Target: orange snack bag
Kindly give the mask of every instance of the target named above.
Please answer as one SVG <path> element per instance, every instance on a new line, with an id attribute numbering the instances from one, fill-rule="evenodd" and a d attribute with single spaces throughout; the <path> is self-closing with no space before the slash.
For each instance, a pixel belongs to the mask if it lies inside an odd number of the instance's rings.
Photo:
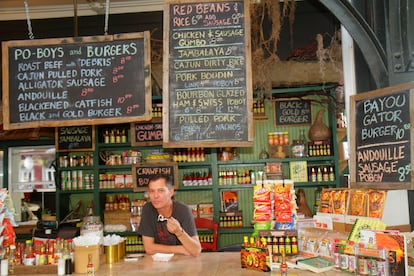
<path id="1" fill-rule="evenodd" d="M 350 193 L 350 199 L 348 211 L 348 215 L 359 216 L 364 216 L 365 214 L 366 191 L 358 190 L 351 190 Z"/>
<path id="2" fill-rule="evenodd" d="M 383 212 L 385 201 L 386 196 L 386 192 L 384 191 L 382 191 L 372 190 L 368 192 L 368 217 L 377 218 L 381 218 Z"/>

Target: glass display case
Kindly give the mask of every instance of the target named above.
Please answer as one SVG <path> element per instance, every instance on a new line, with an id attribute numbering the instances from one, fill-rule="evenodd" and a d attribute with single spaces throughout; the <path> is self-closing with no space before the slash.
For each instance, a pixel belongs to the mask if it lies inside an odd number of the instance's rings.
<path id="1" fill-rule="evenodd" d="M 8 188 L 14 204 L 15 210 L 15 218 L 17 222 L 33 219 L 35 211 L 43 212 L 49 209 L 54 209 L 54 194 L 56 190 L 55 177 L 55 160 L 56 158 L 54 145 L 43 146 L 13 147 L 9 148 L 9 165 L 8 167 L 9 171 Z M 51 196 L 53 199 L 49 200 Z"/>

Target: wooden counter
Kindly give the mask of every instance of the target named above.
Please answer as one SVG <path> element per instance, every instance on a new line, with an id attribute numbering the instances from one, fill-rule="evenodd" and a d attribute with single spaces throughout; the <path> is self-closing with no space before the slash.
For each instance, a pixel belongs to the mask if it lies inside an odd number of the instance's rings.
<path id="1" fill-rule="evenodd" d="M 275 271 L 267 273 L 244 269 L 240 267 L 240 252 L 216 252 L 214 253 L 203 253 L 198 257 L 193 257 L 180 255 L 176 255 L 168 262 L 153 262 L 151 255 L 146 255 L 137 261 L 120 262 L 113 264 L 103 264 L 95 274 L 97 276 L 114 276 L 157 275 L 157 276 L 164 275 L 201 275 L 205 276 L 222 275 L 229 275 L 234 276 L 241 275 L 245 276 L 256 275 L 279 275 L 278 271 Z M 324 273 L 316 274 L 306 271 L 294 269 L 289 269 L 289 275 L 308 276 L 312 275 L 331 276 L 343 276 L 350 275 L 344 273 L 331 271 Z M 40 274 L 33 271 L 34 274 L 24 274 L 27 275 L 48 276 L 52 274 Z M 73 273 L 74 276 L 80 275 L 84 276 L 86 274 L 79 274 Z"/>

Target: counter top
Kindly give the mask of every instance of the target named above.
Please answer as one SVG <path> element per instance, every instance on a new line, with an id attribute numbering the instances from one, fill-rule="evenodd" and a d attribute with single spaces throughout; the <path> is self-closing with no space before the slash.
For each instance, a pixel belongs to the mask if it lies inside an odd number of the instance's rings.
<path id="1" fill-rule="evenodd" d="M 244 276 L 257 275 L 279 275 L 278 271 L 274 271 L 268 273 L 244 269 L 240 267 L 240 252 L 220 252 L 208 253 L 206 252 L 197 257 L 179 255 L 175 255 L 169 262 L 153 262 L 151 255 L 145 255 L 137 260 L 131 261 L 124 261 L 113 264 L 104 264 L 100 265 L 99 270 L 94 274 L 97 276 L 119 276 L 140 275 L 192 275 L 190 276 L 199 275 L 207 276 L 222 275 L 230 275 L 235 276 L 240 275 Z M 295 269 L 289 269 L 289 276 L 297 275 L 304 276 L 318 275 L 323 276 L 345 276 L 350 274 L 332 271 L 317 274 L 307 271 Z M 37 274 L 24 274 L 27 275 L 35 275 L 39 276 L 43 275 L 47 276 L 52 274 L 41 274 L 33 272 Z M 78 274 L 74 273 L 73 276 L 81 275 L 83 276 L 86 274 Z"/>

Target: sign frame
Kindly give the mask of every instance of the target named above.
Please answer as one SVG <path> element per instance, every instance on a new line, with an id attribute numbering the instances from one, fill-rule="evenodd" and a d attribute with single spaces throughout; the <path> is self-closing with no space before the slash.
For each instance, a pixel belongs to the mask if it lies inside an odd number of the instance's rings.
<path id="1" fill-rule="evenodd" d="M 194 146 L 194 143 L 202 147 L 224 147 L 228 146 L 235 147 L 249 147 L 253 146 L 254 133 L 252 108 L 253 102 L 251 62 L 250 19 L 250 2 L 241 0 L 237 1 L 190 1 L 172 0 L 165 3 L 164 8 L 164 25 L 163 94 L 163 123 L 164 127 L 163 136 L 163 147 L 167 148 L 188 147 Z M 211 121 L 198 123 L 199 121 L 190 119 L 190 122 L 183 123 L 181 127 L 173 125 L 174 119 L 170 117 L 172 113 L 177 122 L 181 122 L 178 116 L 188 118 L 193 115 L 188 113 L 177 114 L 176 110 L 170 110 L 174 100 L 172 96 L 176 89 L 170 85 L 170 75 L 174 74 L 175 70 L 170 70 L 172 61 L 178 61 L 172 55 L 170 51 L 171 47 L 170 34 L 171 29 L 170 12 L 173 5 L 179 5 L 183 7 L 182 11 L 193 5 L 195 11 L 195 5 L 221 5 L 222 3 L 227 4 L 233 8 L 238 5 L 244 9 L 243 21 L 242 28 L 244 35 L 241 49 L 240 50 L 244 54 L 237 57 L 244 62 L 242 68 L 231 69 L 239 72 L 243 72 L 241 78 L 244 83 L 238 85 L 246 94 L 246 102 L 239 110 L 243 109 L 240 114 L 235 112 L 232 116 L 236 114 L 235 120 L 240 120 L 240 130 L 224 130 L 212 127 L 214 115 L 226 114 L 231 112 L 225 113 L 224 107 L 219 104 L 214 111 L 212 106 L 204 107 L 204 111 L 194 110 L 200 106 L 194 106 L 193 112 L 199 118 L 206 116 L 211 116 Z M 215 95 L 213 100 L 220 100 L 215 91 L 216 87 L 209 84 L 204 84 L 209 91 Z M 193 21 L 191 29 L 201 30 L 201 28 Z M 239 53 L 239 45 L 235 43 L 234 49 L 234 53 Z M 204 13 L 209 16 L 223 15 L 218 13 Z M 191 16 L 188 14 L 187 19 L 179 18 L 188 21 Z M 224 133 L 231 135 L 233 137 L 225 137 Z M 217 113 L 217 108 L 224 110 Z M 178 129 L 174 132 L 172 128 L 173 126 Z M 189 32 L 189 28 L 187 27 L 183 30 Z M 213 30 L 221 27 L 213 26 Z M 209 68 L 210 72 L 214 71 L 214 68 Z M 207 58 L 214 58 L 217 56 L 214 55 Z M 208 71 L 203 69 L 195 69 L 201 71 Z M 188 85 L 195 85 L 189 81 Z M 208 47 L 213 47 L 213 44 L 209 44 Z M 210 27 L 204 27 L 203 31 Z M 200 98 L 194 98 L 195 102 Z M 198 131 L 193 128 L 200 128 Z M 201 84 L 202 80 L 197 81 Z M 218 46 L 214 43 L 214 47 Z M 230 45 L 226 44 L 230 49 Z M 210 96 L 207 100 L 211 100 Z M 172 137 L 176 137 L 173 141 Z"/>
<path id="2" fill-rule="evenodd" d="M 410 190 L 414 190 L 414 172 L 411 165 L 414 157 L 414 130 L 413 126 L 414 120 L 414 82 L 402 84 L 353 95 L 350 98 L 350 107 L 349 112 L 350 116 L 350 137 L 348 138 L 350 145 L 350 188 L 357 188 L 393 190 L 405 189 Z M 356 122 L 364 122 L 364 118 L 360 118 L 361 114 L 357 114 L 357 103 L 366 101 L 382 97 L 392 96 L 399 93 L 407 93 L 408 97 L 407 102 L 409 110 L 408 118 L 409 120 L 408 126 L 409 128 L 408 132 L 410 136 L 406 144 L 410 147 L 408 151 L 410 155 L 408 165 L 401 167 L 405 171 L 393 172 L 396 176 L 398 172 L 407 181 L 358 181 L 357 170 L 358 164 L 357 160 L 358 156 L 357 139 L 356 133 L 357 127 Z M 404 143 L 403 141 L 399 142 L 391 141 L 385 141 L 385 142 L 373 144 L 365 144 L 360 147 L 366 148 L 379 146 L 390 147 L 391 145 Z"/>
<path id="3" fill-rule="evenodd" d="M 139 185 L 137 184 L 138 178 L 144 178 L 148 180 L 151 176 L 156 174 L 151 174 L 150 173 L 148 177 L 138 177 L 138 171 L 137 173 L 138 168 L 149 168 L 147 169 L 155 168 L 153 169 L 159 168 L 163 168 L 167 167 L 171 170 L 171 174 L 168 175 L 171 177 L 173 186 L 176 191 L 179 187 L 178 182 L 178 164 L 175 162 L 160 162 L 154 163 L 156 162 L 153 163 L 142 163 L 134 164 L 133 163 L 132 168 L 133 185 L 134 185 L 133 191 L 136 192 L 140 192 L 147 191 L 148 187 L 148 183 L 144 183 L 147 185 Z"/>
<path id="4" fill-rule="evenodd" d="M 75 125 L 91 125 L 124 123 L 151 119 L 152 98 L 151 81 L 151 64 L 150 31 L 110 35 L 43 39 L 6 41 L 2 42 L 3 112 L 3 122 L 5 130 L 14 129 L 68 126 Z M 11 78 L 15 78 L 12 74 L 18 71 L 19 64 L 26 63 L 21 61 L 12 62 L 9 57 L 15 50 L 29 53 L 36 50 L 45 50 L 53 48 L 60 55 L 54 59 L 50 57 L 37 61 L 38 54 L 31 53 L 29 61 L 36 60 L 39 64 L 36 73 L 45 75 L 42 80 L 49 81 L 49 76 L 43 72 L 48 72 L 44 63 L 48 61 L 62 63 L 59 78 L 63 82 L 59 86 L 59 95 L 61 104 L 55 106 L 53 97 L 48 94 L 51 88 L 46 87 L 38 90 L 42 93 L 45 88 L 46 99 L 39 100 L 39 104 L 50 104 L 43 116 L 37 115 L 37 109 L 27 114 L 36 113 L 23 119 L 13 117 L 11 112 L 16 112 L 17 106 L 10 106 L 12 101 L 19 102 L 17 95 L 12 96 L 13 89 L 21 84 L 17 77 L 10 82 Z M 110 61 L 100 67 L 102 71 L 97 71 L 93 74 L 100 76 L 95 78 L 85 76 L 81 78 L 79 60 L 85 56 L 89 58 L 89 54 L 84 54 L 86 46 L 95 45 L 104 46 L 106 42 L 109 48 L 121 48 L 123 41 L 133 43 L 137 46 L 136 40 L 140 44 L 133 53 L 126 51 L 121 53 L 122 50 L 108 50 L 105 55 Z M 91 100 L 109 100 L 109 95 L 115 97 L 108 108 L 117 109 L 106 113 L 99 111 L 104 115 L 84 114 L 77 118 L 73 116 L 63 116 L 59 111 L 73 112 L 73 114 L 80 114 L 83 109 L 74 106 L 74 97 Z M 143 79 L 143 84 L 126 89 L 129 84 L 121 80 L 126 78 L 126 73 L 129 79 Z M 113 72 L 117 67 L 121 68 L 123 63 L 124 67 L 130 66 L 130 71 L 122 71 L 113 76 L 102 76 L 108 72 Z M 93 87 L 91 83 L 108 77 L 108 85 Z M 115 96 L 107 91 L 113 91 L 113 86 L 119 86 L 126 90 L 119 90 Z M 82 84 L 66 84 L 69 79 L 74 83 L 82 81 Z M 79 46 L 79 52 L 75 53 L 71 48 Z M 88 111 L 93 109 L 89 106 L 81 107 Z M 91 97 L 94 92 L 99 95 L 99 97 Z M 117 83 L 111 78 L 119 77 Z M 122 56 L 127 62 L 121 63 Z M 128 57 L 133 63 L 128 64 Z M 33 84 L 28 83 L 29 89 Z M 104 93 L 105 99 L 99 92 Z M 138 104 L 145 105 L 141 108 Z M 68 96 L 64 96 L 65 90 Z"/>
<path id="5" fill-rule="evenodd" d="M 154 119 L 150 121 L 140 122 L 131 123 L 131 129 L 130 127 L 131 137 L 131 145 L 134 146 L 151 146 L 162 145 L 163 141 L 162 133 L 163 131 L 163 127 L 162 122 L 163 121 Z M 137 125 L 154 125 L 152 126 L 160 125 L 161 127 L 161 140 L 149 140 L 143 141 L 141 142 L 137 141 L 137 128 L 136 130 Z"/>
<path id="6" fill-rule="evenodd" d="M 279 98 L 281 99 L 277 99 L 273 100 L 273 107 L 274 121 L 274 125 L 275 127 L 284 126 L 301 126 L 312 125 L 313 119 L 313 115 L 312 110 L 313 112 L 312 104 L 312 100 L 310 99 L 290 98 Z M 309 105 L 309 108 L 303 109 L 301 109 L 301 113 L 304 110 L 308 111 L 307 114 L 309 114 L 309 119 L 304 123 L 279 123 L 281 114 L 278 114 L 278 104 L 282 102 L 305 102 L 308 107 Z M 289 108 L 289 110 L 294 110 L 291 108 Z M 306 114 L 300 114 L 302 116 Z M 288 116 L 294 116 L 292 115 L 288 114 L 290 115 Z"/>
<path id="7" fill-rule="evenodd" d="M 86 125 L 84 126 L 70 126 L 56 127 L 55 130 L 55 143 L 56 151 L 59 152 L 64 152 L 85 151 L 93 151 L 95 148 L 95 127 L 91 125 Z M 77 147 L 75 146 L 71 148 L 72 147 L 62 147 L 62 143 L 59 143 L 60 131 L 60 130 L 64 128 L 73 128 L 71 129 L 78 128 L 88 128 L 88 132 L 92 133 L 91 134 L 91 145 L 88 147 Z"/>

